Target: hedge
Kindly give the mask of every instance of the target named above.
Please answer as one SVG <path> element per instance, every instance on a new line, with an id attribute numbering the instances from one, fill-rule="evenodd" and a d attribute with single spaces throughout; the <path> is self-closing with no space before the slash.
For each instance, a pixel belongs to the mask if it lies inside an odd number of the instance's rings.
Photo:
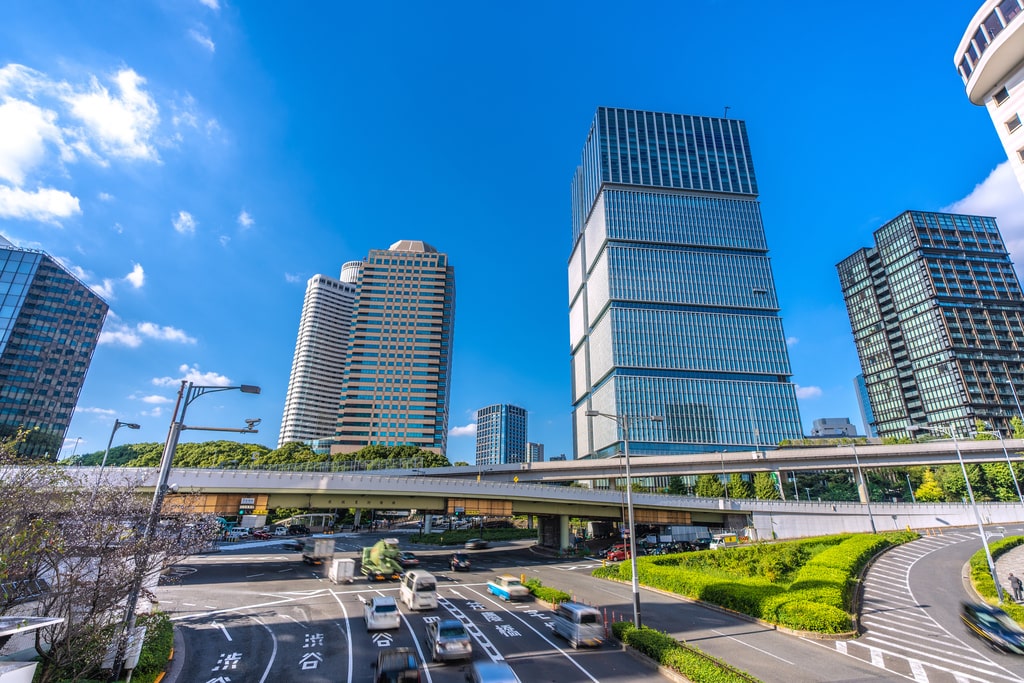
<path id="1" fill-rule="evenodd" d="M 882 534 L 848 534 L 778 543 L 760 543 L 749 546 L 674 555 L 637 558 L 639 580 L 644 585 L 700 600 L 795 630 L 834 634 L 851 631 L 854 627 L 851 614 L 860 572 L 870 559 L 885 548 L 918 538 L 917 534 L 909 532 L 893 532 Z M 595 569 L 593 576 L 631 581 L 630 562 Z"/>
<path id="2" fill-rule="evenodd" d="M 638 629 L 630 622 L 617 622 L 612 625 L 612 632 L 621 641 L 662 665 L 676 671 L 694 683 L 746 683 L 759 681 L 758 679 L 696 649 L 679 642 L 667 634 L 645 627 Z"/>
<path id="3" fill-rule="evenodd" d="M 970 558 L 970 576 L 972 584 L 979 595 L 987 602 L 991 604 L 998 604 L 998 595 L 988 565 L 984 549 L 980 549 Z M 1024 536 L 1013 536 L 989 545 L 994 561 L 999 557 L 1017 546 L 1024 544 Z M 1024 624 L 1024 605 L 1019 605 L 1011 599 L 999 605 L 1009 616 L 1019 623 Z M 1008 585 L 1004 589 L 1004 594 L 1011 590 Z"/>

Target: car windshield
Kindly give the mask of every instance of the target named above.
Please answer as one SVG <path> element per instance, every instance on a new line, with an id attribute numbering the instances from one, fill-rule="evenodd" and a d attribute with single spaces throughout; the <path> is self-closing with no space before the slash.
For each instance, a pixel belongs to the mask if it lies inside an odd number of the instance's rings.
<path id="1" fill-rule="evenodd" d="M 455 638 L 466 637 L 466 633 L 464 629 L 461 625 L 451 625 L 447 626 L 444 626 L 439 629 L 439 636 L 446 638 Z"/>
<path id="2" fill-rule="evenodd" d="M 503 581 L 508 585 L 511 586 L 516 586 L 521 585 L 519 580 L 515 579 L 507 579 Z"/>
<path id="3" fill-rule="evenodd" d="M 416 590 L 418 592 L 432 592 L 436 591 L 436 585 L 433 583 L 424 583 L 417 585 Z"/>
<path id="4" fill-rule="evenodd" d="M 379 613 L 388 613 L 397 611 L 397 607 L 394 603 L 389 603 L 375 606 L 374 610 Z"/>
<path id="5" fill-rule="evenodd" d="M 585 613 L 580 615 L 579 623 L 584 624 L 590 624 L 597 623 L 597 615 L 589 613 Z"/>

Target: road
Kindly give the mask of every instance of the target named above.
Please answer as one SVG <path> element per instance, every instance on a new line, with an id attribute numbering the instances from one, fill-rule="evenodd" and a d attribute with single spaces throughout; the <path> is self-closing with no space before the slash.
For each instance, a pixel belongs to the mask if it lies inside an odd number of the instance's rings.
<path id="1" fill-rule="evenodd" d="M 397 583 L 367 583 L 361 576 L 353 585 L 334 585 L 325 579 L 326 566 L 313 567 L 303 564 L 297 551 L 283 551 L 277 543 L 192 558 L 174 568 L 173 575 L 157 589 L 160 605 L 179 626 L 184 644 L 177 681 L 221 683 L 295 681 L 314 683 L 341 681 L 353 683 L 370 682 L 378 649 L 397 646 L 413 647 L 424 660 L 423 639 L 427 622 L 449 614 L 463 620 L 474 639 L 474 660 L 506 660 L 524 681 L 574 682 L 661 681 L 660 675 L 610 643 L 599 649 L 575 651 L 551 632 L 550 610 L 533 602 L 505 603 L 486 592 L 486 578 L 516 567 L 505 564 L 519 553 L 481 551 L 475 554 L 473 571 L 455 574 L 447 569 L 448 550 L 418 551 L 423 567 L 439 578 L 439 609 L 416 613 L 401 607 L 403 625 L 396 631 L 366 632 L 361 602 L 375 595 L 398 595 Z M 465 664 L 427 663 L 425 679 L 429 683 L 464 681 Z M 338 538 L 338 555 L 353 557 L 359 547 L 373 537 Z"/>

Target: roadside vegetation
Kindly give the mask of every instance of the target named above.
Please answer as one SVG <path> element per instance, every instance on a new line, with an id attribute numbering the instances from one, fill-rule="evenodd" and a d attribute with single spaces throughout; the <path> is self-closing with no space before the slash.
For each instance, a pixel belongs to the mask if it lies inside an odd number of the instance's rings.
<path id="1" fill-rule="evenodd" d="M 910 532 L 894 532 L 882 534 L 848 534 L 772 543 L 761 543 L 733 548 L 637 558 L 639 582 L 644 585 L 716 605 L 793 630 L 832 634 L 854 631 L 855 598 L 861 570 L 872 557 L 886 548 L 916 539 L 918 534 Z M 594 569 L 595 576 L 626 581 L 631 581 L 631 567 L 629 561 Z"/>
<path id="2" fill-rule="evenodd" d="M 693 647 L 679 641 L 664 633 L 645 627 L 638 629 L 630 622 L 617 622 L 612 625 L 612 632 L 620 641 L 651 659 L 660 665 L 671 669 L 684 676 L 693 683 L 757 683 L 758 679 L 736 668 Z"/>
<path id="3" fill-rule="evenodd" d="M 989 569 L 984 549 L 980 549 L 969 559 L 970 579 L 975 590 L 982 598 L 987 603 L 1001 607 L 1008 615 L 1020 624 L 1024 625 L 1024 606 L 1013 601 L 1012 596 L 1012 591 L 1009 585 L 1002 586 L 1004 599 L 1003 604 L 999 603 L 998 593 Z M 1024 543 L 1024 536 L 1012 536 L 991 544 L 989 547 L 994 561 L 1004 554 Z"/>

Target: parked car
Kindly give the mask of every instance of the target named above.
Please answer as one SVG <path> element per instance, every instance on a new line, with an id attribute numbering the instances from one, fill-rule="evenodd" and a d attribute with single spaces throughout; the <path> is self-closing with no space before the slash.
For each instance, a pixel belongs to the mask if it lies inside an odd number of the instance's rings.
<path id="1" fill-rule="evenodd" d="M 260 530 L 253 532 L 252 537 L 258 540 L 265 540 L 273 538 L 268 532 Z"/>
<path id="2" fill-rule="evenodd" d="M 485 539 L 479 538 L 473 538 L 466 541 L 464 547 L 467 549 L 484 549 L 489 547 L 489 543 Z"/>
<path id="3" fill-rule="evenodd" d="M 426 624 L 426 634 L 424 640 L 430 652 L 431 661 L 447 661 L 455 659 L 472 659 L 472 641 L 463 624 L 458 619 L 442 619 Z"/>
<path id="4" fill-rule="evenodd" d="M 1019 654 L 1024 654 L 1024 630 L 1008 615 L 1000 608 L 986 604 L 965 603 L 961 603 L 961 618 L 970 632 L 982 639 L 990 647 L 994 649 Z"/>
<path id="5" fill-rule="evenodd" d="M 420 661 L 418 656 L 412 648 L 400 647 L 380 650 L 374 666 L 374 683 L 402 683 L 414 681 L 420 681 Z"/>
<path id="6" fill-rule="evenodd" d="M 514 671 L 506 662 L 477 661 L 473 663 L 470 669 L 466 674 L 466 681 L 473 683 L 522 683 Z"/>
<path id="7" fill-rule="evenodd" d="M 306 526 L 301 524 L 293 524 L 289 526 L 287 531 L 288 535 L 307 535 L 311 533 L 310 529 Z"/>
<path id="8" fill-rule="evenodd" d="M 449 559 L 449 566 L 452 571 L 468 571 L 471 567 L 471 562 L 469 556 L 462 552 L 454 552 Z"/>
<path id="9" fill-rule="evenodd" d="M 605 557 L 609 561 L 622 561 L 630 557 L 628 546 L 621 544 L 610 547 Z"/>
<path id="10" fill-rule="evenodd" d="M 399 555 L 397 559 L 400 565 L 404 568 L 419 567 L 420 562 L 413 552 L 406 551 L 402 551 Z"/>
<path id="11" fill-rule="evenodd" d="M 397 603 L 393 597 L 377 596 L 366 602 L 364 606 L 364 614 L 367 631 L 394 629 L 400 628 L 401 618 Z"/>

